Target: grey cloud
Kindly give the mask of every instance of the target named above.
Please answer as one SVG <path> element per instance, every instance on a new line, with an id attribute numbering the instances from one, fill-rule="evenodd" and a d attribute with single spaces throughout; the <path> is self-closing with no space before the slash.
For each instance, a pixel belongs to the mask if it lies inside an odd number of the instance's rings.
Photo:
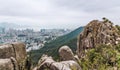
<path id="1" fill-rule="evenodd" d="M 120 6 L 120 2 L 117 0 L 55 0 L 55 1 L 57 4 L 55 5 L 64 6 L 62 7 L 67 7 L 67 8 L 75 10 L 76 9 L 77 10 L 81 10 L 81 9 L 86 11 L 89 12 L 99 11 L 111 8 L 118 6 Z M 54 1 L 54 0 L 53 0 L 53 1 Z"/>
<path id="2" fill-rule="evenodd" d="M 0 0 L 0 22 L 5 22 L 3 21 L 12 22 L 23 24 L 34 26 L 36 25 L 37 26 L 49 28 L 53 28 L 61 26 L 63 28 L 67 27 L 70 28 L 76 28 L 82 25 L 86 25 L 90 20 L 95 19 L 99 19 L 105 16 L 106 17 L 107 17 L 117 24 L 119 24 L 120 21 L 117 19 L 119 19 L 118 15 L 120 15 L 120 1 L 116 0 Z M 68 24 L 69 26 L 69 27 L 67 26 Z"/>

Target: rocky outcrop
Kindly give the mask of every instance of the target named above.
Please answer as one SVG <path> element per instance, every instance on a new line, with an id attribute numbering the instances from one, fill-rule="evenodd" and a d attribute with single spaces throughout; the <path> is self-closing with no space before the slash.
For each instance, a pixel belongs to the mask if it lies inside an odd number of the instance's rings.
<path id="1" fill-rule="evenodd" d="M 18 63 L 24 60 L 27 56 L 25 45 L 24 43 L 12 43 L 12 45 L 15 51 L 15 57 L 18 62 Z"/>
<path id="2" fill-rule="evenodd" d="M 17 43 L 8 44 L 2 45 L 0 47 L 0 67 L 1 69 L 0 70 L 24 70 L 25 68 L 26 59 L 27 55 L 25 47 L 25 45 L 26 44 L 22 43 L 17 42 Z"/>
<path id="3" fill-rule="evenodd" d="M 16 65 L 18 65 L 16 60 L 14 59 L 16 58 L 10 57 L 12 58 L 0 59 L 0 70 L 19 70 L 18 66 Z"/>
<path id="4" fill-rule="evenodd" d="M 13 44 L 9 44 L 1 45 L 0 48 L 0 58 L 5 59 L 3 58 L 8 58 L 13 57 L 17 59 L 17 61 L 22 61 L 20 60 L 25 59 L 26 55 L 27 55 L 25 47 L 25 44 L 23 43 L 11 43 Z"/>
<path id="5" fill-rule="evenodd" d="M 94 20 L 89 23 L 84 29 L 84 30 L 79 36 L 77 46 L 78 44 L 77 49 L 77 53 L 79 57 L 82 57 L 83 56 L 86 49 L 93 48 L 97 46 L 99 44 L 105 44 L 110 45 L 108 44 L 114 45 L 118 43 L 119 36 L 117 32 L 117 29 L 113 26 L 112 22 L 105 18 L 103 18 L 103 21 Z"/>
<path id="6" fill-rule="evenodd" d="M 62 46 L 59 50 L 60 59 L 63 61 L 70 60 L 75 60 L 74 55 L 71 49 L 67 46 Z"/>
<path id="7" fill-rule="evenodd" d="M 12 57 L 16 57 L 14 56 L 16 55 L 13 47 L 11 44 L 7 44 L 5 45 L 1 45 L 0 48 L 0 59 L 8 58 Z"/>
<path id="8" fill-rule="evenodd" d="M 38 64 L 38 67 L 34 68 L 37 70 L 42 70 L 46 69 L 53 70 L 81 70 L 81 69 L 78 63 L 72 60 L 66 61 L 57 62 L 52 59 L 52 57 L 48 57 L 47 55 L 43 55 L 43 56 L 40 60 Z"/>
<path id="9" fill-rule="evenodd" d="M 47 69 L 52 70 L 82 70 L 78 63 L 77 64 L 77 60 L 79 60 L 79 59 L 76 55 L 75 57 L 71 49 L 67 46 L 63 46 L 59 49 L 59 53 L 61 61 L 59 62 L 54 61 L 52 58 L 53 57 L 48 57 L 47 55 L 43 55 L 39 61 L 38 66 L 33 69 L 34 70 L 43 70 Z"/>

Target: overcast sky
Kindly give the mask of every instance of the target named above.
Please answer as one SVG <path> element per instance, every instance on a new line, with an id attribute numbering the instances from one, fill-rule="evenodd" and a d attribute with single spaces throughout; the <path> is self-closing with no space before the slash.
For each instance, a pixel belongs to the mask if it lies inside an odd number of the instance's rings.
<path id="1" fill-rule="evenodd" d="M 86 25 L 88 22 L 94 19 L 101 19 L 102 17 L 106 17 L 116 24 L 119 24 L 120 26 L 120 1 L 118 0 L 0 0 L 0 22 L 10 22 L 11 24 L 13 23 L 21 25 L 27 25 L 31 26 L 31 28 L 39 27 L 40 28 L 75 28 Z"/>

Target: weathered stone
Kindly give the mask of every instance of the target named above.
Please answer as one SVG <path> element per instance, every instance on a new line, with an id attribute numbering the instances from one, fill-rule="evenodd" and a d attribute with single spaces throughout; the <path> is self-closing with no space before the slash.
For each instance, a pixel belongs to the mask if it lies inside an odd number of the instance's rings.
<path id="1" fill-rule="evenodd" d="M 18 67 L 17 62 L 12 56 L 11 58 L 1 59 L 0 60 L 0 70 L 19 70 Z"/>
<path id="2" fill-rule="evenodd" d="M 71 49 L 67 46 L 62 46 L 59 50 L 60 59 L 64 61 L 69 60 L 74 60 L 74 55 Z"/>
<path id="3" fill-rule="evenodd" d="M 25 66 L 27 54 L 26 52 L 25 45 L 24 43 L 16 42 L 16 43 L 1 45 L 0 48 L 0 59 L 10 59 L 14 62 L 13 63 L 17 65 L 17 66 L 14 66 L 17 67 L 18 66 L 19 68 L 19 70 L 21 70 L 25 69 Z M 12 57 L 13 58 L 11 58 L 11 57 Z M 1 63 L 0 62 L 0 64 L 1 64 Z M 9 70 L 9 69 L 8 68 L 8 70 Z M 16 69 L 16 70 L 17 70 L 18 69 Z"/>
<path id="4" fill-rule="evenodd" d="M 6 44 L 8 45 L 1 45 L 0 48 L 0 59 L 8 58 L 13 57 L 15 57 L 16 53 L 15 55 L 15 51 L 12 45 L 10 44 Z"/>
<path id="5" fill-rule="evenodd" d="M 80 66 L 77 62 L 72 60 L 67 60 L 69 61 L 62 61 L 59 63 L 66 65 L 67 66 L 72 70 L 82 70 Z M 63 70 L 64 70 L 64 69 L 63 68 Z"/>
<path id="6" fill-rule="evenodd" d="M 55 62 L 52 58 L 53 57 L 49 57 L 45 55 L 40 59 L 40 60 L 38 64 L 37 70 L 44 70 L 46 68 L 50 70 L 81 70 L 81 68 L 78 63 L 72 60 L 59 62 Z"/>
<path id="7" fill-rule="evenodd" d="M 13 57 L 10 58 L 14 68 L 14 70 L 19 70 L 18 64 L 15 58 Z"/>
<path id="8" fill-rule="evenodd" d="M 20 42 L 14 42 L 16 43 L 12 43 L 13 48 L 14 46 L 15 53 L 15 57 L 19 66 L 19 70 L 25 70 L 25 67 L 27 55 L 25 47 L 25 44 Z"/>
<path id="9" fill-rule="evenodd" d="M 26 49 L 25 48 L 25 44 L 20 42 L 15 42 L 17 43 L 12 43 L 13 48 L 14 46 L 16 61 L 17 59 L 18 63 L 24 60 L 27 56 Z"/>
<path id="10" fill-rule="evenodd" d="M 77 49 L 77 53 L 79 57 L 82 57 L 84 55 L 85 49 L 88 49 L 96 47 L 98 44 L 110 44 L 114 45 L 118 43 L 117 38 L 118 40 L 118 36 L 119 37 L 116 29 L 111 22 L 108 21 L 110 20 L 105 21 L 107 20 L 102 21 L 94 20 L 90 22 L 84 29 L 84 30 L 79 36 L 77 46 L 78 44 Z"/>
<path id="11" fill-rule="evenodd" d="M 12 63 L 10 59 L 0 59 L 0 70 L 14 70 L 13 64 Z"/>
<path id="12" fill-rule="evenodd" d="M 16 42 L 18 43 L 9 44 L 1 45 L 0 48 L 0 58 L 5 59 L 3 58 L 8 58 L 13 57 L 17 59 L 17 61 L 20 61 L 26 58 L 27 54 L 26 52 L 25 45 L 24 43 L 20 43 Z"/>

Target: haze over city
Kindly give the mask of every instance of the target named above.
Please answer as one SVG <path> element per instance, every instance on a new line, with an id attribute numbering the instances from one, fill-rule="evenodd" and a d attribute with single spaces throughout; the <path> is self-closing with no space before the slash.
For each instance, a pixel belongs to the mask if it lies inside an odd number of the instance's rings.
<path id="1" fill-rule="evenodd" d="M 102 19 L 100 18 L 105 17 L 109 19 L 115 24 L 120 24 L 120 17 L 117 15 L 120 15 L 120 2 L 117 0 L 91 0 L 93 1 L 87 0 L 0 0 L 0 22 L 7 22 L 11 24 L 14 24 L 12 23 L 19 25 L 24 26 L 35 29 L 44 28 L 65 28 L 74 29 L 78 27 L 86 25 L 88 22 L 94 19 Z"/>

